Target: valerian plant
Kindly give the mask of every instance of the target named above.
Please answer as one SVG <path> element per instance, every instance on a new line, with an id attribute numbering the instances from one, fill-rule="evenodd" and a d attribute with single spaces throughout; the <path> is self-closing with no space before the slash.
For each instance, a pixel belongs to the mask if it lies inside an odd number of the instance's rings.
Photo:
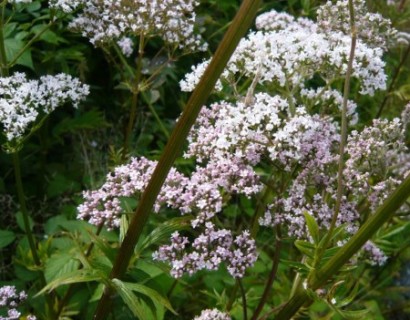
<path id="1" fill-rule="evenodd" d="M 20 213 L 15 215 L 23 230 L 22 240 L 13 262 L 31 272 L 15 271 L 19 281 L 8 281 L 0 290 L 0 319 L 98 319 L 208 319 L 373 318 L 382 317 L 382 300 L 372 296 L 378 289 L 379 273 L 386 272 L 405 254 L 410 242 L 403 239 L 409 227 L 410 154 L 408 149 L 410 106 L 404 93 L 398 96 L 396 109 L 385 117 L 387 100 L 393 93 L 407 58 L 405 53 L 397 65 L 396 75 L 390 80 L 389 53 L 397 51 L 408 52 L 409 36 L 398 21 L 410 11 L 403 2 L 376 2 L 393 13 L 394 20 L 373 11 L 361 0 L 328 1 L 315 7 L 303 1 L 302 5 L 305 15 L 297 16 L 271 9 L 254 17 L 260 6 L 259 1 L 244 0 L 214 55 L 195 64 L 179 83 L 182 92 L 193 92 L 171 134 L 154 104 L 168 100 L 160 87 L 169 84 L 168 73 L 178 58 L 208 50 L 196 12 L 202 10 L 197 1 L 183 0 L 155 1 L 81 1 L 50 0 L 46 1 L 3 1 L 0 29 L 0 119 L 5 151 L 12 154 Z M 112 85 L 127 93 L 115 97 L 123 121 L 111 124 L 120 137 L 113 148 L 119 152 L 116 163 L 100 184 L 94 183 L 82 195 L 74 212 L 53 215 L 41 228 L 33 229 L 33 219 L 25 195 L 19 155 L 45 127 L 52 111 L 65 104 L 80 108 L 88 103 L 86 97 L 93 94 L 93 88 L 68 73 L 37 74 L 34 50 L 40 40 L 64 27 L 88 40 L 114 69 Z M 156 152 L 138 153 L 136 132 L 143 129 L 139 118 L 144 107 L 153 115 L 155 124 L 169 141 L 159 159 L 151 156 Z M 24 12 L 35 12 L 36 21 L 28 28 L 13 23 Z M 75 127 L 86 128 L 94 113 L 71 123 L 74 129 L 56 129 L 74 133 Z M 15 242 L 15 232 L 1 230 L 3 248 Z M 22 41 L 15 50 L 8 50 L 7 39 L 13 35 Z M 88 172 L 92 171 L 87 154 L 84 150 Z M 42 20 L 41 29 L 32 30 Z M 206 101 L 212 91 L 212 104 Z"/>

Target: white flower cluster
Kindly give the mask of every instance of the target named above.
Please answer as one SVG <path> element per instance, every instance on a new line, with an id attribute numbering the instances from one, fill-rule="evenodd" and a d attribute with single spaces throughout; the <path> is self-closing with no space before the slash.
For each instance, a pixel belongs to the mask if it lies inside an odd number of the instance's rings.
<path id="1" fill-rule="evenodd" d="M 409 153 L 404 143 L 405 133 L 403 125 L 397 118 L 392 121 L 382 120 L 375 120 L 372 126 L 365 127 L 361 132 L 353 131 L 349 134 L 345 153 L 346 161 L 343 175 L 345 194 L 342 199 L 337 225 L 345 224 L 347 233 L 352 234 L 357 231 L 360 222 L 359 203 L 368 202 L 369 209 L 373 211 L 382 203 L 401 181 L 403 177 L 402 172 L 410 171 Z M 322 122 L 320 130 L 309 139 L 303 140 L 299 146 L 301 150 L 315 146 L 307 161 L 300 161 L 292 152 L 287 154 L 296 161 L 289 167 L 293 170 L 299 165 L 298 171 L 293 171 L 295 176 L 285 193 L 275 198 L 268 208 L 264 217 L 260 219 L 260 225 L 271 226 L 282 224 L 287 226 L 289 235 L 304 239 L 306 235 L 304 212 L 310 213 L 317 221 L 321 227 L 325 228 L 329 226 L 333 215 L 337 189 L 337 166 L 339 158 L 337 148 L 339 138 L 337 134 L 338 129 L 330 123 Z M 289 132 L 288 140 L 298 139 L 299 129 L 294 132 Z M 277 159 L 283 158 L 279 154 Z"/>
<path id="2" fill-rule="evenodd" d="M 17 320 L 21 319 L 22 313 L 19 311 L 17 309 L 22 302 L 27 299 L 27 295 L 24 291 L 18 292 L 14 286 L 2 286 L 0 289 L 0 309 L 7 308 L 7 315 L 4 317 L 0 315 L 0 320 Z M 36 320 L 36 317 L 32 315 L 27 315 L 24 319 L 31 320 Z"/>
<path id="3" fill-rule="evenodd" d="M 257 23 L 264 31 L 252 32 L 240 42 L 221 77 L 222 83 L 230 88 L 244 78 L 257 79 L 258 83 L 266 87 L 277 86 L 293 92 L 305 87 L 306 82 L 316 75 L 320 76 L 325 82 L 329 83 L 344 76 L 346 72 L 351 40 L 349 35 L 345 35 L 341 32 L 324 32 L 312 21 L 305 19 L 296 20 L 284 14 L 281 15 L 274 11 L 258 17 Z M 386 89 L 386 75 L 384 71 L 385 64 L 382 60 L 383 49 L 370 47 L 363 42 L 358 41 L 356 49 L 352 75 L 360 81 L 362 94 L 373 94 L 375 90 Z M 183 91 L 193 91 L 205 69 L 207 61 L 192 69 L 192 73 L 188 74 L 180 84 Z M 272 17 L 279 16 L 279 20 L 275 21 L 272 29 L 266 27 L 272 22 Z"/>
<path id="4" fill-rule="evenodd" d="M 354 0 L 353 3 L 355 15 L 355 25 L 357 32 L 358 38 L 365 42 L 368 46 L 381 48 L 385 50 L 387 47 L 389 40 L 393 39 L 396 32 L 391 26 L 390 20 L 383 18 L 381 14 L 368 12 L 366 1 L 360 0 Z M 329 1 L 325 4 L 319 7 L 317 12 L 318 16 L 318 25 L 321 30 L 326 33 L 331 33 L 336 31 L 340 31 L 344 34 L 349 35 L 351 34 L 350 17 L 348 6 L 348 0 L 340 0 L 335 2 Z"/>
<path id="5" fill-rule="evenodd" d="M 231 317 L 226 313 L 220 312 L 219 310 L 215 309 L 205 309 L 207 310 L 203 310 L 200 315 L 195 317 L 194 320 L 231 320 Z"/>
<path id="6" fill-rule="evenodd" d="M 302 89 L 300 92 L 302 102 L 306 105 L 308 109 L 313 110 L 319 106 L 323 107 L 322 108 L 321 112 L 327 114 L 332 115 L 340 113 L 342 108 L 343 102 L 343 98 L 342 94 L 338 91 L 333 89 L 329 89 L 322 87 L 314 89 Z M 353 125 L 357 124 L 358 120 L 358 114 L 356 113 L 357 105 L 354 101 L 348 99 L 347 110 L 347 116 L 349 119 L 349 124 Z"/>
<path id="7" fill-rule="evenodd" d="M 0 78 L 0 122 L 3 127 L 3 131 L 9 141 L 22 137 L 26 132 L 30 125 L 36 120 L 39 115 L 44 115 L 49 113 L 62 104 L 70 102 L 75 108 L 89 94 L 89 86 L 81 83 L 78 79 L 66 74 L 60 74 L 53 76 L 49 75 L 43 76 L 38 80 L 28 80 L 25 74 L 21 73 L 15 73 L 9 77 Z"/>
<path id="8" fill-rule="evenodd" d="M 195 15 L 194 10 L 198 3 L 194 0 L 132 0 L 128 1 L 122 0 L 92 0 L 88 1 L 82 0 L 75 1 L 75 5 L 67 4 L 67 1 L 55 1 L 55 6 L 67 9 L 80 6 L 81 10 L 70 24 L 70 28 L 82 33 L 85 37 L 89 38 L 91 43 L 97 46 L 112 42 L 119 42 L 121 49 L 128 48 L 123 52 L 129 56 L 130 46 L 129 40 L 124 40 L 124 38 L 144 35 L 145 37 L 158 36 L 162 38 L 166 44 L 185 50 L 206 50 L 207 46 L 199 35 L 195 33 Z"/>
<path id="9" fill-rule="evenodd" d="M 346 179 L 346 187 L 363 195 L 368 195 L 368 200 L 373 211 L 387 198 L 390 192 L 401 182 L 400 175 L 392 175 L 389 171 L 393 168 L 398 167 L 405 171 L 410 169 L 410 163 L 402 163 L 401 158 L 402 160 L 409 151 L 405 145 L 405 131 L 401 122 L 397 117 L 391 121 L 385 120 L 374 120 L 372 126 L 366 127 L 360 132 L 354 131 L 350 134 L 346 148 L 346 153 L 350 156 L 345 165 L 344 175 Z"/>
<path id="10" fill-rule="evenodd" d="M 310 116 L 302 106 L 297 108 L 294 115 L 290 116 L 290 108 L 287 101 L 278 96 L 272 97 L 265 93 L 257 93 L 253 104 L 249 106 L 242 102 L 234 104 L 223 102 L 213 104 L 210 109 L 204 108 L 201 112 L 188 138 L 189 147 L 185 157 L 194 157 L 199 161 L 208 161 L 212 159 L 219 161 L 233 156 L 250 165 L 258 165 L 262 160 L 279 161 L 288 171 L 295 162 L 305 162 L 316 158 L 312 156 L 320 154 L 319 162 L 325 163 L 334 159 L 330 154 L 332 144 L 339 141 L 339 136 L 336 127 L 326 119 L 321 119 L 318 115 Z"/>
<path id="11" fill-rule="evenodd" d="M 31 0 L 7 0 L 10 2 L 8 3 L 13 3 L 17 4 L 18 3 L 30 3 L 33 1 Z"/>
<path id="12" fill-rule="evenodd" d="M 81 6 L 84 2 L 84 0 L 49 0 L 49 4 L 50 8 L 57 9 L 61 10 L 66 13 L 70 13 L 72 12 Z"/>

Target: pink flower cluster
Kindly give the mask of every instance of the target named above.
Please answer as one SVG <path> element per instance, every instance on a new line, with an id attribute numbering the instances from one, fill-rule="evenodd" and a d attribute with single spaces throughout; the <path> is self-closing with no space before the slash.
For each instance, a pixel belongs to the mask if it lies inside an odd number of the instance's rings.
<path id="1" fill-rule="evenodd" d="M 7 308 L 7 316 L 0 316 L 0 320 L 17 320 L 21 318 L 22 313 L 16 309 L 28 297 L 24 291 L 18 292 L 14 286 L 4 286 L 0 288 L 0 309 Z M 30 320 L 36 320 L 36 317 L 32 315 L 27 315 L 25 319 Z"/>
<path id="2" fill-rule="evenodd" d="M 189 179 L 175 169 L 171 170 L 161 190 L 154 209 L 157 213 L 163 205 L 180 210 L 181 214 L 195 214 L 195 219 L 191 222 L 194 227 L 209 220 L 223 209 L 225 194 L 236 193 L 250 196 L 258 192 L 260 188 L 257 175 L 253 172 L 252 168 L 234 158 L 223 161 L 216 161 L 210 162 L 204 167 L 198 166 Z M 95 225 L 103 223 L 110 229 L 119 227 L 120 217 L 124 210 L 121 206 L 120 197 L 138 197 L 145 189 L 157 163 L 144 158 L 132 158 L 129 164 L 116 167 L 114 171 L 108 174 L 105 182 L 99 189 L 82 193 L 85 200 L 78 208 L 78 218 L 86 220 Z"/>
<path id="3" fill-rule="evenodd" d="M 161 247 L 155 255 L 157 260 L 171 262 L 173 270 L 172 274 L 179 277 L 184 272 L 193 273 L 204 268 L 212 270 L 216 269 L 221 262 L 226 262 L 230 273 L 235 277 L 243 276 L 245 269 L 253 264 L 256 259 L 256 247 L 254 241 L 246 231 L 236 237 L 228 230 L 215 230 L 211 221 L 215 215 L 221 212 L 226 202 L 232 194 L 241 194 L 248 196 L 256 194 L 261 188 L 256 174 L 250 166 L 245 164 L 236 158 L 229 158 L 218 161 L 209 161 L 204 167 L 198 166 L 189 178 L 179 173 L 176 169 L 172 169 L 163 186 L 154 208 L 157 213 L 164 205 L 178 210 L 183 214 L 193 214 L 192 227 L 204 232 L 191 242 L 175 233 L 171 239 L 171 245 Z M 108 228 L 117 228 L 120 224 L 120 216 L 125 212 L 121 205 L 121 197 L 138 197 L 145 189 L 155 167 L 156 163 L 145 158 L 133 158 L 130 163 L 118 167 L 111 173 L 107 175 L 106 182 L 97 190 L 87 191 L 83 194 L 85 201 L 78 208 L 78 219 L 87 219 L 91 223 L 97 225 L 104 223 Z M 182 250 L 192 251 L 179 260 L 175 260 L 176 255 L 182 255 Z M 219 250 L 214 252 L 208 251 L 212 247 Z"/>
<path id="4" fill-rule="evenodd" d="M 154 260 L 169 261 L 172 266 L 171 275 L 178 278 L 187 273 L 191 275 L 196 272 L 203 269 L 212 270 L 218 270 L 220 263 L 225 263 L 229 272 L 233 277 L 238 278 L 243 277 L 247 268 L 253 265 L 257 258 L 255 242 L 250 236 L 249 232 L 245 231 L 237 237 L 233 236 L 231 231 L 224 229 L 216 230 L 212 223 L 208 222 L 205 225 L 205 231 L 201 234 L 193 241 L 191 250 L 187 251 L 189 242 L 188 238 L 182 236 L 176 231 L 171 238 L 171 244 L 160 247 L 158 251 L 154 253 Z"/>
<path id="5" fill-rule="evenodd" d="M 203 310 L 200 315 L 194 318 L 194 320 L 231 320 L 231 317 L 226 313 L 220 312 L 219 310 L 215 309 L 205 309 L 207 310 Z"/>

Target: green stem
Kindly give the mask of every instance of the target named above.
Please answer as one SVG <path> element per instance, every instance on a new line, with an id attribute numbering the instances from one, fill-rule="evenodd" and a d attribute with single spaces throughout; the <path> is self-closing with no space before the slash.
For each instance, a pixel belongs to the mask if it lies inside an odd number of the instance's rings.
<path id="1" fill-rule="evenodd" d="M 1 76 L 6 78 L 9 74 L 9 69 L 7 63 L 7 59 L 5 50 L 4 35 L 4 20 L 5 8 L 7 1 L 3 1 L 0 5 L 1 5 L 0 28 L 0 68 Z"/>
<path id="2" fill-rule="evenodd" d="M 252 217 L 251 226 L 250 228 L 251 230 L 250 234 L 253 239 L 257 235 L 259 228 L 258 220 L 265 211 L 267 205 L 271 199 L 273 194 L 273 189 L 269 183 L 273 181 L 272 174 L 267 183 L 267 184 L 261 192 L 258 199 L 256 208 Z M 230 311 L 235 301 L 236 297 L 239 287 L 237 282 L 236 282 L 230 294 L 230 297 L 226 306 L 226 311 Z"/>
<path id="3" fill-rule="evenodd" d="M 240 289 L 242 299 L 243 311 L 243 319 L 246 320 L 248 319 L 247 312 L 247 307 L 246 294 L 242 284 L 241 279 L 238 278 L 237 281 L 238 285 Z"/>
<path id="4" fill-rule="evenodd" d="M 276 276 L 280 259 L 281 243 L 281 235 L 280 226 L 276 226 L 276 238 L 275 251 L 272 263 L 272 267 L 261 298 L 256 309 L 255 310 L 251 320 L 257 320 L 260 314 L 261 313 L 266 302 L 272 289 L 272 286 Z"/>
<path id="5" fill-rule="evenodd" d="M 154 117 L 159 126 L 167 139 L 169 139 L 170 135 L 167 129 L 159 116 L 151 102 L 149 101 L 144 92 L 142 92 L 142 96 L 145 101 L 147 104 L 150 111 Z"/>
<path id="6" fill-rule="evenodd" d="M 351 41 L 351 45 L 349 58 L 344 85 L 344 90 L 341 123 L 341 132 L 339 150 L 339 161 L 338 168 L 337 187 L 336 202 L 334 212 L 329 229 L 326 235 L 322 245 L 318 250 L 317 258 L 314 264 L 315 268 L 320 262 L 321 258 L 328 245 L 336 226 L 337 220 L 339 214 L 344 190 L 343 179 L 343 173 L 345 161 L 344 160 L 345 146 L 347 138 L 347 111 L 348 99 L 350 91 L 350 81 L 353 68 L 353 62 L 355 53 L 357 38 L 357 32 L 355 22 L 353 1 L 349 0 L 349 9 L 351 33 L 352 37 Z"/>
<path id="7" fill-rule="evenodd" d="M 22 214 L 24 227 L 26 235 L 27 236 L 31 252 L 36 266 L 41 266 L 41 262 L 37 252 L 36 243 L 30 225 L 30 221 L 29 214 L 27 208 L 22 181 L 20 165 L 20 161 L 19 156 L 17 151 L 13 155 L 13 164 L 14 168 L 16 185 L 20 208 Z"/>
<path id="8" fill-rule="evenodd" d="M 135 78 L 135 82 L 133 90 L 129 119 L 125 134 L 123 150 L 123 159 L 126 159 L 130 145 L 132 133 L 134 126 L 137 113 L 138 98 L 141 90 L 141 80 L 143 59 L 144 49 L 144 38 L 143 34 L 140 35 L 139 44 L 137 66 Z"/>
<path id="9" fill-rule="evenodd" d="M 257 234 L 259 229 L 259 225 L 258 221 L 259 219 L 266 210 L 266 207 L 269 202 L 272 198 L 273 194 L 273 188 L 268 185 L 266 186 L 265 186 L 261 194 L 254 213 L 251 223 L 251 237 L 254 238 Z M 269 179 L 268 183 L 274 180 L 270 179 Z"/>
<path id="10" fill-rule="evenodd" d="M 15 177 L 18 198 L 23 219 L 23 223 L 25 231 L 28 241 L 31 253 L 36 267 L 41 268 L 41 261 L 39 256 L 37 250 L 36 242 L 30 226 L 30 219 L 26 203 L 22 180 L 20 162 L 18 152 L 13 152 L 13 162 Z M 45 299 L 48 305 L 49 316 L 54 319 L 53 299 L 54 301 L 53 295 L 46 295 Z M 41 287 L 46 287 L 46 280 L 42 271 L 40 271 L 40 283 Z"/>
<path id="11" fill-rule="evenodd" d="M 383 225 L 387 221 L 392 218 L 395 213 L 407 199 L 410 195 L 410 176 L 408 176 L 378 209 L 374 215 L 369 218 L 352 238 L 342 247 L 338 251 L 328 262 L 309 279 L 308 285 L 308 289 L 312 290 L 316 290 L 321 287 L 331 278 L 336 275 L 342 266 L 346 264 Z M 311 298 L 309 297 L 308 292 L 300 286 L 295 294 L 286 304 L 281 310 L 275 319 L 278 320 L 290 319 L 298 311 L 300 307 L 309 302 Z"/>
<path id="12" fill-rule="evenodd" d="M 230 27 L 225 35 L 209 65 L 196 88 L 191 95 L 183 112 L 173 131 L 169 140 L 150 180 L 140 200 L 139 205 L 130 222 L 128 230 L 120 248 L 109 278 L 122 278 L 127 269 L 130 260 L 133 254 L 135 246 L 150 215 L 152 208 L 164 182 L 175 160 L 181 153 L 187 137 L 201 109 L 214 87 L 241 38 L 244 36 L 254 19 L 261 2 L 261 0 L 244 0 Z M 105 319 L 109 314 L 111 307 L 111 291 L 107 286 L 94 314 L 94 319 Z"/>

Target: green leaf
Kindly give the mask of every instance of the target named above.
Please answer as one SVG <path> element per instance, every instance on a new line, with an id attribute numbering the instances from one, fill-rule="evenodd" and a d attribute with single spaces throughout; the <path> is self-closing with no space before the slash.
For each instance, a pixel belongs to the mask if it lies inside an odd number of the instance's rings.
<path id="1" fill-rule="evenodd" d="M 342 310 L 335 308 L 340 315 L 345 319 L 366 319 L 369 312 L 369 311 L 365 309 L 361 310 L 347 311 L 349 310 Z"/>
<path id="2" fill-rule="evenodd" d="M 34 1 L 32 2 L 27 4 L 26 6 L 26 10 L 32 13 L 39 10 L 40 8 L 41 10 L 41 5 L 40 1 Z"/>
<path id="3" fill-rule="evenodd" d="M 311 258 L 313 258 L 315 249 L 314 245 L 306 241 L 302 240 L 296 240 L 295 243 L 295 245 L 300 252 L 306 255 Z"/>
<path id="4" fill-rule="evenodd" d="M 103 113 L 99 111 L 95 110 L 90 110 L 90 111 L 80 114 L 73 118 L 67 118 L 62 121 L 54 128 L 53 133 L 55 137 L 61 136 L 62 134 L 69 133 L 74 133 L 80 130 L 85 130 L 100 129 L 110 125 L 105 121 Z"/>
<path id="5" fill-rule="evenodd" d="M 15 239 L 16 237 L 14 233 L 14 232 L 7 230 L 0 230 L 0 249 L 5 247 L 12 243 Z"/>
<path id="6" fill-rule="evenodd" d="M 6 53 L 7 60 L 10 61 L 14 59 L 14 58 L 20 51 L 24 46 L 25 44 L 22 40 L 15 38 L 9 38 L 4 40 L 5 49 Z M 31 51 L 27 50 L 17 59 L 16 64 L 22 65 L 34 70 L 33 62 L 32 60 Z"/>
<path id="7" fill-rule="evenodd" d="M 75 283 L 90 282 L 92 281 L 107 282 L 107 278 L 101 272 L 91 269 L 79 269 L 81 270 L 76 270 L 72 272 L 64 274 L 47 284 L 36 296 L 43 294 L 46 292 L 50 292 L 54 290 L 59 286 L 71 284 Z"/>
<path id="8" fill-rule="evenodd" d="M 3 37 L 5 38 L 9 38 L 18 25 L 18 23 L 17 22 L 14 22 L 10 23 L 6 23 L 4 26 L 3 33 Z"/>
<path id="9" fill-rule="evenodd" d="M 348 296 L 340 301 L 339 300 L 337 304 L 339 307 L 343 307 L 353 302 L 356 297 L 359 287 L 359 282 L 356 282 L 353 288 L 350 292 Z"/>
<path id="10" fill-rule="evenodd" d="M 406 84 L 406 85 L 401 86 L 398 90 L 394 92 L 397 95 L 402 99 L 405 100 L 409 100 L 410 98 L 410 84 Z"/>
<path id="11" fill-rule="evenodd" d="M 56 215 L 58 216 L 54 216 L 47 220 L 44 226 L 44 230 L 47 235 L 51 235 L 58 232 L 62 230 L 61 226 L 65 226 L 63 225 L 68 221 L 66 216 L 62 215 Z"/>
<path id="12" fill-rule="evenodd" d="M 138 203 L 137 199 L 134 197 L 121 197 L 119 198 L 121 206 L 125 211 L 126 212 L 133 212 L 137 206 L 138 204 Z"/>
<path id="13" fill-rule="evenodd" d="M 30 30 L 36 35 L 42 32 L 42 33 L 39 38 L 39 39 L 43 41 L 51 44 L 58 45 L 62 43 L 68 43 L 68 41 L 58 35 L 49 29 L 45 31 L 43 30 L 48 27 L 46 24 L 38 24 L 40 25 L 36 25 Z"/>
<path id="14" fill-rule="evenodd" d="M 92 240 L 92 241 L 101 251 L 108 260 L 112 263 L 115 261 L 116 254 L 116 250 L 109 245 L 106 241 L 99 236 L 89 230 L 88 231 L 89 235 Z"/>
<path id="15" fill-rule="evenodd" d="M 127 215 L 123 214 L 122 216 L 121 214 L 120 225 L 120 243 L 122 243 L 124 239 L 129 226 L 129 223 Z"/>
<path id="16" fill-rule="evenodd" d="M 306 211 L 305 210 L 304 214 L 307 225 L 309 232 L 315 243 L 316 244 L 318 244 L 320 240 L 319 229 L 318 225 L 316 221 L 312 215 L 311 215 Z"/>
<path id="17" fill-rule="evenodd" d="M 128 306 L 135 316 L 142 320 L 148 319 L 146 317 L 145 309 L 141 302 L 140 301 L 130 289 L 121 281 L 117 279 L 112 279 L 112 284 L 113 282 L 114 287 L 123 300 L 126 305 Z"/>
<path id="18" fill-rule="evenodd" d="M 138 243 L 136 250 L 136 254 L 139 255 L 147 248 L 152 244 L 156 244 L 168 238 L 170 234 L 176 231 L 190 228 L 190 221 L 192 218 L 192 216 L 182 216 L 184 217 L 179 217 L 171 219 L 163 223 L 158 227 L 153 230 L 148 236 Z"/>
<path id="19" fill-rule="evenodd" d="M 410 222 L 408 222 L 406 223 L 401 225 L 401 224 L 394 225 L 390 228 L 388 229 L 386 233 L 382 235 L 380 239 L 384 239 L 385 240 L 403 232 L 405 233 L 403 234 L 408 234 L 407 229 L 410 229 Z"/>
<path id="20" fill-rule="evenodd" d="M 51 198 L 53 198 L 61 195 L 67 192 L 71 193 L 80 190 L 80 186 L 78 182 L 75 181 L 70 179 L 59 173 L 57 173 L 51 180 L 48 186 L 47 187 L 47 196 Z"/>
<path id="21" fill-rule="evenodd" d="M 79 266 L 78 260 L 74 258 L 73 254 L 69 251 L 63 251 L 52 255 L 47 261 L 45 266 L 44 275 L 47 281 L 50 282 L 64 275 L 72 272 L 77 270 Z"/>
<path id="22" fill-rule="evenodd" d="M 117 279 L 116 279 L 111 280 L 115 283 L 121 282 L 123 286 L 132 291 L 137 292 L 144 295 L 148 297 L 154 302 L 158 303 L 166 308 L 174 314 L 177 315 L 176 311 L 173 309 L 168 299 L 159 294 L 157 291 L 146 286 L 141 284 L 133 283 L 123 282 Z"/>
<path id="23" fill-rule="evenodd" d="M 334 247 L 326 249 L 322 258 L 322 262 L 323 262 L 329 259 L 335 255 L 340 249 L 340 247 Z"/>
<path id="24" fill-rule="evenodd" d="M 295 269 L 296 271 L 305 275 L 306 275 L 312 270 L 307 265 L 303 263 L 290 260 L 281 259 L 281 263 L 283 263 L 287 267 Z"/>

